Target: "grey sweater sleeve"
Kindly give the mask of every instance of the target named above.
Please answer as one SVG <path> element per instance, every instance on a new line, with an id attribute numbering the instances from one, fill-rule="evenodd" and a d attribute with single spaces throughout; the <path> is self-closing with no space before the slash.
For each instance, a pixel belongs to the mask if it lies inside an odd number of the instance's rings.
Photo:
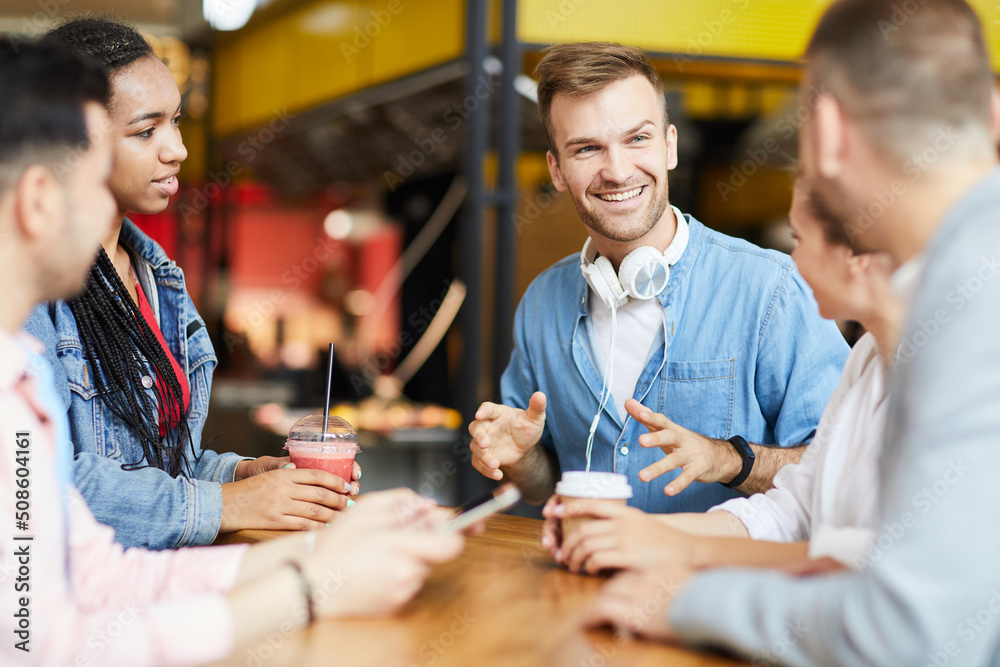
<path id="1" fill-rule="evenodd" d="M 1000 664 L 1000 535 L 994 514 L 1000 505 L 1000 339 L 1000 176 L 996 172 L 959 205 L 940 229 L 927 253 L 927 267 L 901 340 L 901 360 L 889 390 L 892 398 L 881 468 L 883 504 L 879 531 L 862 573 L 795 579 L 780 574 L 733 570 L 707 573 L 690 581 L 672 603 L 670 621 L 686 641 L 728 648 L 752 659 L 793 664 L 950 665 Z"/>

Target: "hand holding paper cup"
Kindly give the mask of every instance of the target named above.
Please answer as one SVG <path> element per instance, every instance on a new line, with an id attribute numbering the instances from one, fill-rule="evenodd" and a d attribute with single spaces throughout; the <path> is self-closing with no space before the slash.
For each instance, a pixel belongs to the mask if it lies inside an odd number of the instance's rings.
<path id="1" fill-rule="evenodd" d="M 555 492 L 560 503 L 566 504 L 578 500 L 584 500 L 615 504 L 624 506 L 633 494 L 627 476 L 622 474 L 602 472 L 568 471 L 563 473 L 561 480 L 557 483 Z M 561 519 L 563 540 L 569 536 L 578 525 L 592 519 L 586 515 Z"/>

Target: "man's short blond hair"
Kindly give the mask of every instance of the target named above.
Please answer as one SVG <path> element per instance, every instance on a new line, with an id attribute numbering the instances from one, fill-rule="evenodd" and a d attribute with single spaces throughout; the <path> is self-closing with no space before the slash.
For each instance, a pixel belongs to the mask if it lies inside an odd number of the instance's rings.
<path id="1" fill-rule="evenodd" d="M 558 160 L 559 153 L 555 140 L 551 119 L 551 106 L 553 98 L 558 94 L 580 97 L 595 93 L 615 82 L 637 76 L 642 76 L 651 84 L 661 103 L 663 111 L 664 129 L 667 125 L 667 110 L 663 90 L 662 80 L 641 49 L 614 43 L 594 42 L 582 42 L 554 46 L 544 49 L 543 57 L 535 69 L 535 77 L 538 82 L 538 106 L 549 148 Z"/>
<path id="2" fill-rule="evenodd" d="M 809 100 L 824 92 L 833 95 L 863 132 L 867 140 L 889 157 L 903 162 L 926 149 L 941 132 L 949 132 L 948 138 L 958 137 L 953 148 L 956 157 L 967 157 L 970 151 L 990 150 L 990 97 L 994 84 L 989 57 L 978 18 L 965 0 L 839 0 L 829 7 L 821 18 L 807 48 Z"/>

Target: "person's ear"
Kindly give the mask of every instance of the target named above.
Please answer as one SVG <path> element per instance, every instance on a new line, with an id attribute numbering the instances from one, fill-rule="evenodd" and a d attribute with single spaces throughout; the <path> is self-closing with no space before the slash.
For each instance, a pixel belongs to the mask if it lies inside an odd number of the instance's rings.
<path id="1" fill-rule="evenodd" d="M 862 253 L 860 254 L 851 252 L 850 256 L 847 259 L 847 268 L 849 275 L 853 278 L 865 275 L 872 267 L 872 253 Z"/>
<path id="2" fill-rule="evenodd" d="M 62 185 L 51 170 L 41 165 L 32 165 L 25 169 L 14 188 L 15 197 L 14 206 L 15 219 L 20 232 L 30 241 L 43 241 L 59 231 L 58 219 L 61 212 L 60 205 L 63 201 Z"/>
<path id="3" fill-rule="evenodd" d="M 666 129 L 665 137 L 667 149 L 667 170 L 673 170 L 678 165 L 677 147 L 677 133 L 676 128 L 673 124 L 669 124 Z"/>
<path id="4" fill-rule="evenodd" d="M 837 179 L 843 174 L 848 145 L 847 138 L 847 120 L 840 104 L 831 94 L 821 94 L 816 98 L 814 108 L 814 130 L 811 134 L 816 160 L 816 168 L 820 176 L 826 179 Z"/>
<path id="5" fill-rule="evenodd" d="M 878 279 L 888 285 L 895 267 L 889 255 L 883 252 L 867 252 L 853 255 L 849 263 L 849 271 L 852 276 L 862 277 L 869 281 Z"/>
<path id="6" fill-rule="evenodd" d="M 568 187 L 561 174 L 558 162 L 551 150 L 546 153 L 547 164 L 552 181 L 556 189 L 561 192 L 566 191 Z"/>

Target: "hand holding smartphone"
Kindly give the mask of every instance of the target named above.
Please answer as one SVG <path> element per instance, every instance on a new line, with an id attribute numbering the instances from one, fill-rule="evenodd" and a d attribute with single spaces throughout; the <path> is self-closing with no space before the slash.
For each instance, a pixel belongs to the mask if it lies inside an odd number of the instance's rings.
<path id="1" fill-rule="evenodd" d="M 499 486 L 491 494 L 473 501 L 462 506 L 459 513 L 444 525 L 443 529 L 447 531 L 460 531 L 492 514 L 503 511 L 512 507 L 521 499 L 521 491 L 512 483 L 508 482 Z"/>

